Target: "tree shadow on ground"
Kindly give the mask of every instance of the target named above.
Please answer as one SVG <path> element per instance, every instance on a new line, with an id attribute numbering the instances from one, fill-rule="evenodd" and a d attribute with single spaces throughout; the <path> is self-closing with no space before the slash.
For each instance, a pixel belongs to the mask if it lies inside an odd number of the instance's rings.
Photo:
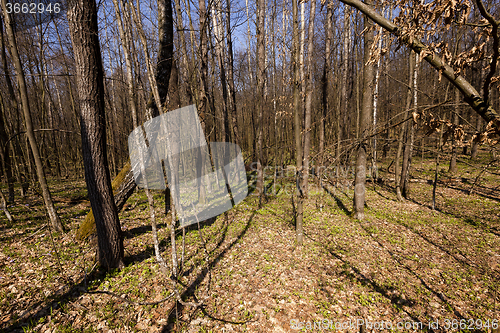
<path id="1" fill-rule="evenodd" d="M 329 190 L 325 185 L 323 185 L 323 189 L 334 199 L 338 207 L 343 211 L 345 215 L 349 216 L 351 215 L 351 211 L 345 206 L 341 199 L 337 196 L 336 196 L 334 192 Z"/>
<path id="2" fill-rule="evenodd" d="M 250 216 L 243 229 L 236 238 L 229 244 L 213 259 L 207 265 L 189 285 L 185 286 L 185 291 L 179 296 L 184 300 L 191 297 L 197 302 L 199 301 L 194 293 L 209 273 L 226 255 L 244 236 L 248 230 L 254 217 L 256 214 L 256 210 L 254 210 L 251 216 Z M 164 333 L 176 331 L 178 323 L 182 320 L 178 318 L 187 308 L 179 302 L 177 300 L 168 312 L 167 324 L 163 326 L 160 332 Z M 226 323 L 239 324 L 243 324 L 246 322 L 236 322 L 217 317 L 207 312 L 203 305 L 194 310 L 195 313 L 199 308 L 204 314 L 204 315 L 214 320 Z M 220 239 L 212 252 L 221 247 L 226 237 L 226 232 Z M 192 319 L 194 313 L 191 316 Z"/>
<path id="3" fill-rule="evenodd" d="M 39 301 L 32 305 L 18 318 L 9 326 L 5 328 L 2 332 L 24 332 L 27 325 L 35 325 L 41 318 L 49 316 L 53 310 L 63 306 L 78 299 L 78 297 L 85 293 L 87 289 L 87 285 L 92 284 L 93 287 L 98 287 L 104 280 L 106 273 L 102 271 L 98 270 L 86 275 L 84 274 L 79 278 L 77 283 L 70 280 L 63 286 L 59 290 L 48 296 L 46 301 L 42 302 Z M 110 273 L 111 275 L 118 274 L 118 271 Z"/>
<path id="4" fill-rule="evenodd" d="M 420 318 L 409 309 L 410 308 L 416 305 L 416 300 L 403 298 L 394 292 L 394 287 L 386 286 L 362 273 L 360 268 L 356 267 L 356 265 L 337 253 L 339 249 L 334 249 L 317 240 L 316 240 L 309 235 L 305 234 L 306 237 L 315 242 L 320 244 L 335 258 L 341 261 L 346 269 L 345 269 L 340 273 L 353 281 L 359 283 L 364 286 L 370 288 L 390 301 L 397 310 L 406 313 L 413 321 L 425 324 L 425 318 Z M 465 319 L 459 311 L 454 307 L 439 293 L 432 288 L 412 269 L 400 261 L 394 253 L 387 248 L 372 236 L 371 236 L 379 245 L 382 248 L 388 252 L 397 265 L 418 279 L 424 288 L 428 290 L 446 304 L 454 313 L 458 318 Z M 328 293 L 331 298 L 335 296 L 323 289 L 323 292 Z M 346 249 L 340 248 L 341 251 L 346 251 Z M 429 332 L 434 332 L 433 330 L 429 328 Z M 424 324 L 423 327 L 427 328 L 428 326 Z"/>
<path id="5" fill-rule="evenodd" d="M 456 210 L 452 208 L 448 209 L 445 205 L 445 207 L 435 207 L 434 211 L 446 215 L 450 216 L 463 221 L 465 223 L 478 228 L 486 232 L 490 232 L 500 237 L 500 225 L 496 227 L 493 227 L 490 220 L 484 218 L 480 215 L 475 214 L 474 216 L 466 216 L 459 214 L 460 210 Z M 410 197 L 407 201 L 432 210 L 432 205 L 422 202 L 417 199 Z M 384 184 L 380 186 L 387 191 L 394 192 L 395 188 L 387 184 Z M 456 190 L 468 194 L 467 190 L 458 187 L 448 186 L 448 188 Z M 474 192 L 473 196 L 476 195 L 498 201 L 499 199 L 492 197 L 486 196 L 479 193 Z M 471 213 L 475 213 L 472 210 Z"/>
<path id="6" fill-rule="evenodd" d="M 140 263 L 154 256 L 154 248 L 151 241 L 151 244 L 141 251 L 133 254 L 128 253 L 123 260 L 128 267 L 128 265 Z M 142 234 L 152 231 L 151 225 L 144 225 L 125 231 L 126 239 L 136 237 Z M 159 242 L 160 252 L 164 252 L 166 248 L 170 246 L 171 242 L 170 237 L 164 237 Z M 201 222 L 200 223 L 200 227 L 205 226 L 210 226 L 216 221 L 217 217 L 214 217 Z M 197 230 L 197 224 L 192 224 L 192 225 L 185 227 L 187 233 L 192 232 Z M 157 225 L 158 231 L 163 228 L 167 227 L 167 223 L 162 223 Z M 182 228 L 176 228 L 176 237 L 182 234 Z M 176 221 L 177 225 L 178 225 L 179 221 Z M 125 247 L 125 251 L 127 254 L 127 250 Z"/>

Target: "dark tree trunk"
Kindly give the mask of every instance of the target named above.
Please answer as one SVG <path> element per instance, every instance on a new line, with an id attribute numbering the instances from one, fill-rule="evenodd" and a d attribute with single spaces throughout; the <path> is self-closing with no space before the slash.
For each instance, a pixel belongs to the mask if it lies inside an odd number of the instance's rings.
<path id="1" fill-rule="evenodd" d="M 123 238 L 119 221 L 117 208 L 114 202 L 106 152 L 105 117 L 104 88 L 103 80 L 104 76 L 98 36 L 97 9 L 94 0 L 70 0 L 68 6 L 68 19 L 73 45 L 73 49 L 75 57 L 79 99 L 80 99 L 82 147 L 85 173 L 89 198 L 95 220 L 98 239 L 99 257 L 99 263 L 104 269 L 122 268 L 124 255 Z"/>
<path id="2" fill-rule="evenodd" d="M 161 105 L 163 107 L 167 98 L 171 72 L 172 71 L 173 49 L 173 26 L 172 5 L 171 0 L 163 0 L 158 1 L 159 23 L 159 36 L 160 40 L 158 56 L 157 60 L 156 73 L 155 73 Z M 154 118 L 163 112 L 159 110 L 160 106 L 155 106 L 158 108 L 151 113 Z"/>

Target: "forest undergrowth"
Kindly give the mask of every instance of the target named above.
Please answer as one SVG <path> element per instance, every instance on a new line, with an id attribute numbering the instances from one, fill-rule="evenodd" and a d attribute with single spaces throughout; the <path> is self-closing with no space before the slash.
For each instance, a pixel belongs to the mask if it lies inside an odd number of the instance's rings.
<path id="1" fill-rule="evenodd" d="M 474 183 L 481 169 L 471 165 L 483 165 L 481 159 L 469 165 L 460 162 L 458 172 L 451 176 L 446 171 L 448 166 L 442 163 L 437 191 L 437 210 L 431 210 L 432 181 L 435 166 L 432 159 L 414 158 L 409 201 L 398 202 L 391 180 L 393 170 L 381 167 L 382 182 L 367 182 L 366 220 L 362 222 L 351 219 L 353 190 L 336 186 L 334 182 L 324 182 L 324 190 L 311 192 L 305 204 L 304 222 L 305 246 L 296 247 L 294 224 L 294 202 L 282 192 L 262 200 L 261 208 L 257 196 L 251 195 L 236 207 L 201 227 L 208 254 L 208 262 L 196 227 L 187 230 L 185 257 L 182 275 L 179 279 L 182 298 L 191 301 L 206 299 L 202 307 L 184 307 L 173 298 L 151 305 L 138 304 L 158 302 L 172 293 L 172 279 L 162 274 L 155 260 L 146 198 L 143 191 L 135 192 L 120 215 L 124 239 L 126 268 L 103 275 L 96 267 L 96 239 L 90 239 L 80 244 L 74 238 L 75 231 L 89 210 L 84 181 L 52 181 L 50 185 L 58 211 L 70 233 L 52 233 L 47 224 L 42 197 L 35 191 L 9 208 L 16 221 L 11 225 L 3 215 L 0 220 L 1 238 L 0 267 L 0 331 L 10 332 L 290 332 L 296 322 L 343 323 L 360 319 L 374 323 L 392 323 L 395 331 L 420 331 L 419 323 L 426 329 L 431 322 L 449 320 L 473 322 L 475 331 L 490 332 L 492 321 L 500 318 L 500 174 L 486 172 Z M 159 234 L 164 258 L 171 260 L 168 225 L 164 219 L 159 221 Z M 155 193 L 158 217 L 164 206 L 162 193 Z M 283 188 L 294 179 L 279 178 L 275 189 Z M 179 229 L 177 239 L 178 253 L 181 253 L 182 233 Z M 399 330 L 396 323 L 412 325 Z M 442 326 L 434 332 L 447 331 Z"/>

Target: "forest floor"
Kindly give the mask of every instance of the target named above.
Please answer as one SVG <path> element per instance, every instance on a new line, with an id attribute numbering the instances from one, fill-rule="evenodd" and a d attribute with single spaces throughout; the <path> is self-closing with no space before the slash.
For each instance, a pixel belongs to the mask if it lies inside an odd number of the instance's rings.
<path id="1" fill-rule="evenodd" d="M 401 332 L 434 331 L 466 331 L 491 332 L 500 318 L 500 179 L 498 168 L 490 167 L 497 174 L 483 173 L 472 195 L 467 194 L 481 168 L 458 162 L 459 171 L 453 178 L 441 170 L 437 191 L 437 211 L 430 208 L 435 165 L 432 159 L 422 161 L 416 156 L 409 200 L 397 202 L 392 182 L 387 180 L 395 176 L 383 168 L 380 175 L 387 181 L 376 184 L 368 182 L 366 220 L 362 222 L 351 219 L 352 190 L 328 183 L 325 190 L 311 192 L 305 204 L 304 223 L 305 239 L 303 247 L 296 247 L 293 213 L 294 205 L 290 196 L 283 191 L 264 200 L 260 209 L 258 198 L 253 195 L 211 223 L 202 225 L 208 259 L 196 228 L 187 231 L 184 270 L 179 284 L 185 301 L 205 300 L 202 307 L 181 306 L 173 298 L 155 305 L 141 305 L 137 303 L 158 301 L 171 294 L 173 281 L 161 272 L 155 260 L 146 198 L 143 191 L 136 191 L 120 215 L 125 241 L 126 268 L 103 275 L 95 268 L 96 240 L 77 242 L 74 238 L 76 229 L 89 210 L 84 181 L 50 182 L 57 209 L 69 232 L 62 234 L 48 232 L 42 196 L 33 194 L 11 206 L 10 211 L 17 220 L 15 224 L 9 224 L 4 216 L 0 216 L 0 330 L 8 332 L 292 332 L 302 324 L 307 332 L 308 325 L 358 333 L 360 320 L 366 321 L 366 332 L 378 332 L 382 327 Z M 160 216 L 159 231 L 164 258 L 171 264 L 169 232 L 164 220 Z M 474 163 L 464 156 L 459 157 L 474 165 L 482 166 L 491 158 L 486 155 Z M 158 217 L 164 204 L 159 192 L 156 196 Z M 279 186 L 292 184 L 293 179 L 278 178 Z M 178 254 L 181 248 L 182 234 L 179 230 L 177 238 Z"/>

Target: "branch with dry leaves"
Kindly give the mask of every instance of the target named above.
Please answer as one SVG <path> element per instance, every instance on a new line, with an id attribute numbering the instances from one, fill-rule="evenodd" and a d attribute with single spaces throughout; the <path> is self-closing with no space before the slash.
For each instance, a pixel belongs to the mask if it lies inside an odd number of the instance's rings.
<path id="1" fill-rule="evenodd" d="M 421 42 L 412 31 L 407 31 L 384 17 L 374 10 L 374 8 L 359 0 L 340 0 L 344 3 L 357 9 L 395 36 L 399 39 L 400 43 L 404 44 L 419 54 L 427 62 L 454 85 L 463 95 L 466 102 L 485 120 L 490 123 L 496 135 L 500 135 L 500 115 L 490 106 L 470 83 L 453 68 L 441 57 L 436 54 L 426 45 Z M 445 7 L 441 13 L 446 19 L 446 14 L 452 9 Z M 437 10 L 435 15 L 440 14 Z M 435 1 L 432 3 L 439 3 Z"/>

